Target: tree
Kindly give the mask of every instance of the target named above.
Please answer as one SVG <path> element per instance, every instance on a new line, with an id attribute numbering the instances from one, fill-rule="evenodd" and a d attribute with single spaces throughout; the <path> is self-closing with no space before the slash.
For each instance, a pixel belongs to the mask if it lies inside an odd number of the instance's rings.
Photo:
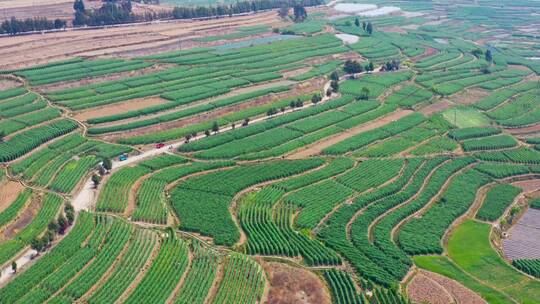
<path id="1" fill-rule="evenodd" d="M 368 88 L 367 87 L 363 87 L 361 90 L 361 92 L 358 98 L 360 100 L 367 100 L 369 97 L 370 92 Z"/>
<path id="2" fill-rule="evenodd" d="M 75 0 L 73 7 L 76 13 L 84 13 L 85 11 L 85 6 L 83 0 Z"/>
<path id="3" fill-rule="evenodd" d="M 288 17 L 290 7 L 285 4 L 283 4 L 278 10 L 278 15 L 280 18 L 285 19 Z"/>
<path id="4" fill-rule="evenodd" d="M 101 181 L 101 177 L 99 175 L 95 174 L 93 174 L 91 179 L 94 185 L 94 188 L 98 189 L 97 188 Z"/>
<path id="5" fill-rule="evenodd" d="M 276 108 L 275 108 L 271 107 L 273 108 L 268 109 L 267 114 L 266 112 L 267 116 L 269 116 L 270 117 L 276 114 L 277 114 L 277 112 Z"/>
<path id="6" fill-rule="evenodd" d="M 373 26 L 371 22 L 369 22 L 366 27 L 366 32 L 369 34 L 367 35 L 372 35 L 373 31 Z"/>
<path id="7" fill-rule="evenodd" d="M 16 273 L 17 271 L 17 264 L 14 260 L 11 265 L 11 266 L 13 273 Z"/>
<path id="8" fill-rule="evenodd" d="M 243 122 L 242 123 L 243 128 L 244 126 L 248 126 L 250 121 L 250 119 L 249 118 L 245 118 Z"/>
<path id="9" fill-rule="evenodd" d="M 44 239 L 39 238 L 35 238 L 31 240 L 30 244 L 32 249 L 36 250 L 38 253 L 42 251 L 44 249 L 45 245 Z"/>
<path id="10" fill-rule="evenodd" d="M 330 76 L 330 79 L 335 81 L 339 81 L 339 75 L 337 71 L 333 71 Z"/>
<path id="11" fill-rule="evenodd" d="M 48 230 L 53 232 L 56 233 L 59 231 L 59 226 L 57 222 L 55 221 L 57 220 L 55 220 L 51 221 L 48 225 Z"/>
<path id="12" fill-rule="evenodd" d="M 193 131 L 191 135 L 192 137 L 193 138 L 197 137 L 197 133 L 195 130 L 194 133 Z"/>
<path id="13" fill-rule="evenodd" d="M 105 170 L 110 171 L 112 168 L 112 161 L 108 158 L 104 158 L 102 162 L 102 166 Z"/>
<path id="14" fill-rule="evenodd" d="M 211 135 L 211 134 L 210 130 L 206 129 L 208 130 L 205 130 L 204 134 L 205 132 L 205 136 L 207 136 L 207 137 Z"/>
<path id="15" fill-rule="evenodd" d="M 0 130 L 0 142 L 4 142 L 5 132 L 6 131 Z"/>
<path id="16" fill-rule="evenodd" d="M 235 130 L 236 126 L 236 124 L 235 123 L 231 123 L 231 129 L 234 130 Z"/>
<path id="17" fill-rule="evenodd" d="M 67 219 L 69 225 L 73 224 L 75 217 L 74 210 L 73 206 L 69 203 L 66 203 L 65 208 L 64 206 L 64 211 L 66 215 L 66 219 Z"/>
<path id="18" fill-rule="evenodd" d="M 73 22 L 73 26 L 82 26 L 86 24 L 87 23 L 87 19 L 85 14 L 82 12 L 76 12 L 75 15 Z"/>
<path id="19" fill-rule="evenodd" d="M 329 97 L 332 95 L 332 90 L 330 89 L 329 88 L 326 92 L 326 96 Z"/>
<path id="20" fill-rule="evenodd" d="M 126 10 L 124 11 L 132 12 L 132 5 L 131 0 L 127 0 L 127 1 L 121 3 L 122 9 Z"/>
<path id="21" fill-rule="evenodd" d="M 365 21 L 363 22 L 362 23 L 362 28 L 365 32 L 366 31 L 366 27 L 367 25 Z"/>
<path id="22" fill-rule="evenodd" d="M 485 60 L 490 63 L 494 62 L 493 61 L 492 53 L 491 50 L 487 49 L 489 50 L 486 50 L 485 55 Z"/>
<path id="23" fill-rule="evenodd" d="M 219 131 L 219 125 L 217 121 L 214 121 L 212 126 L 212 130 L 215 134 L 216 133 Z"/>
<path id="24" fill-rule="evenodd" d="M 372 62 L 368 62 L 370 63 L 366 64 L 365 69 L 367 72 L 372 72 L 374 70 L 374 66 Z"/>
<path id="25" fill-rule="evenodd" d="M 65 28 L 66 26 L 66 21 L 64 20 L 59 19 L 55 19 L 54 24 L 54 28 L 57 29 Z"/>
<path id="26" fill-rule="evenodd" d="M 190 135 L 192 134 L 189 134 L 185 136 L 185 143 L 188 143 L 190 140 L 192 136 Z"/>
<path id="27" fill-rule="evenodd" d="M 476 58 L 480 58 L 481 55 L 482 57 L 483 51 L 479 48 L 477 48 L 471 52 Z"/>
<path id="28" fill-rule="evenodd" d="M 356 61 L 351 60 L 347 60 L 344 65 L 344 71 L 349 74 L 354 74 L 359 73 L 363 71 L 363 67 Z"/>
<path id="29" fill-rule="evenodd" d="M 284 107 L 283 105 L 280 109 L 282 113 L 285 113 L 286 109 L 285 105 Z"/>
<path id="30" fill-rule="evenodd" d="M 304 104 L 302 100 L 298 99 L 297 100 L 295 103 L 295 107 L 301 108 L 301 106 L 302 108 Z"/>
<path id="31" fill-rule="evenodd" d="M 318 94 L 314 94 L 311 99 L 311 102 L 316 105 L 316 104 L 322 100 L 321 96 Z"/>
<path id="32" fill-rule="evenodd" d="M 294 22 L 303 22 L 307 17 L 307 13 L 304 7 L 300 5 L 295 5 L 293 8 L 294 18 Z"/>
<path id="33" fill-rule="evenodd" d="M 360 22 L 357 16 L 355 19 L 355 23 L 354 21 L 356 27 L 359 27 L 360 26 Z"/>

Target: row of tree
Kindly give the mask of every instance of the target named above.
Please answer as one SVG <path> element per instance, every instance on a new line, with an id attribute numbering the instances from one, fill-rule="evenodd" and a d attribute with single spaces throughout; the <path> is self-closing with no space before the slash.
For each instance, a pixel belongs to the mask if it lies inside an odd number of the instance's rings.
<path id="1" fill-rule="evenodd" d="M 213 6 L 194 6 L 176 7 L 171 11 L 163 11 L 156 13 L 135 14 L 132 10 L 132 5 L 130 0 L 126 0 L 106 1 L 99 9 L 86 9 L 83 0 L 75 0 L 74 5 L 75 14 L 73 24 L 75 26 L 94 26 L 138 22 L 151 21 L 161 19 L 180 19 L 209 18 L 227 16 L 231 16 L 237 14 L 248 13 L 284 7 L 293 7 L 295 14 L 295 21 L 303 21 L 307 16 L 304 6 L 314 6 L 324 4 L 323 0 L 257 0 L 241 1 L 230 4 L 221 4 Z"/>
<path id="2" fill-rule="evenodd" d="M 39 253 L 49 248 L 52 242 L 57 234 L 63 235 L 66 231 L 68 227 L 72 225 L 75 219 L 75 212 L 73 206 L 70 204 L 66 204 L 64 207 L 64 213 L 59 215 L 57 220 L 54 220 L 48 224 L 48 228 L 46 233 L 41 237 L 37 237 L 31 240 L 31 248 L 35 250 Z M 14 270 L 16 271 L 16 265 Z"/>
<path id="3" fill-rule="evenodd" d="M 30 18 L 24 19 L 17 19 L 13 16 L 11 19 L 3 21 L 0 27 L 0 34 L 7 34 L 14 35 L 25 32 L 38 31 L 57 29 L 61 29 L 66 27 L 66 21 L 60 19 L 50 20 L 44 17 Z"/>
<path id="4" fill-rule="evenodd" d="M 175 19 L 181 19 L 202 18 L 226 16 L 231 16 L 235 14 L 240 14 L 280 8 L 280 12 L 291 7 L 294 9 L 295 21 L 303 21 L 307 15 L 303 7 L 316 6 L 324 4 L 324 0 L 301 0 L 297 1 L 293 0 L 252 0 L 250 1 L 241 1 L 230 4 L 221 4 L 214 6 L 179 7 L 173 8 L 172 17 Z"/>

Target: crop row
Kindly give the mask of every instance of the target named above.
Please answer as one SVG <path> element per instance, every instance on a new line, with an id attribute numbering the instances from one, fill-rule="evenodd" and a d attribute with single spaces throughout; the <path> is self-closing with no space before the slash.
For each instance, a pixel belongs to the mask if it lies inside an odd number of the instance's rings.
<path id="1" fill-rule="evenodd" d="M 15 135 L 8 140 L 0 142 L 0 161 L 4 162 L 13 160 L 29 152 L 44 143 L 55 138 L 70 132 L 77 128 L 77 124 L 70 120 L 64 119 L 62 120 L 56 121 L 49 124 L 24 131 Z"/>
<path id="2" fill-rule="evenodd" d="M 32 190 L 26 189 L 19 193 L 16 199 L 6 208 L 0 212 L 0 229 L 4 229 L 5 225 L 14 220 L 28 202 L 32 195 Z"/>
<path id="3" fill-rule="evenodd" d="M 103 60 L 85 61 L 79 61 L 69 62 L 52 66 L 37 68 L 30 70 L 14 71 L 16 75 L 22 76 L 30 80 L 33 85 L 41 85 L 64 81 L 69 81 L 76 80 L 88 77 L 93 77 L 108 74 L 136 70 L 151 66 L 152 64 L 139 61 L 126 61 L 114 59 L 101 59 Z"/>
<path id="4" fill-rule="evenodd" d="M 340 263 L 340 260 L 336 253 L 321 244 L 317 241 L 309 238 L 292 230 L 290 220 L 296 208 L 289 206 L 281 205 L 274 207 L 285 192 L 272 186 L 265 188 L 242 201 L 239 210 L 239 221 L 248 237 L 246 244 L 246 251 L 250 254 L 275 255 L 283 255 L 291 257 L 302 256 L 308 265 L 335 265 Z"/>
<path id="5" fill-rule="evenodd" d="M 178 290 L 176 299 L 174 301 L 175 304 L 203 304 L 217 275 L 217 271 L 220 259 L 216 251 L 203 247 L 200 242 L 192 242 L 193 254 L 192 262 L 180 290 Z"/>
<path id="6" fill-rule="evenodd" d="M 412 128 L 425 121 L 425 117 L 421 114 L 415 113 L 404 117 L 385 126 L 372 130 L 364 132 L 337 143 L 323 150 L 323 153 L 328 154 L 343 154 L 360 148 L 376 141 L 381 140 L 400 133 Z"/>
<path id="7" fill-rule="evenodd" d="M 96 304 L 99 303 L 111 303 L 117 300 L 121 295 L 129 286 L 143 268 L 146 262 L 150 257 L 152 250 L 157 244 L 158 239 L 156 234 L 149 230 L 138 229 L 134 234 L 133 238 L 121 260 L 115 265 L 114 269 L 108 278 L 98 289 L 93 292 L 91 297 L 88 299 L 88 303 Z"/>
<path id="8" fill-rule="evenodd" d="M 353 221 L 350 229 L 352 242 L 360 250 L 364 252 L 367 257 L 384 269 L 399 282 L 407 273 L 412 263 L 405 254 L 401 251 L 391 242 L 380 242 L 375 245 L 371 243 L 370 237 L 372 232 L 370 228 L 372 224 L 378 224 L 375 221 L 386 212 L 391 209 L 404 204 L 407 206 L 415 197 L 421 191 L 425 181 L 431 172 L 439 166 L 445 159 L 443 158 L 436 158 L 425 162 L 415 159 L 411 160 L 409 166 L 416 166 L 417 169 L 409 183 L 397 193 L 381 200 L 374 204 L 369 205 Z"/>
<path id="9" fill-rule="evenodd" d="M 528 148 L 518 148 L 518 149 L 502 151 L 484 152 L 480 152 L 473 154 L 477 158 L 485 161 L 502 162 L 507 162 L 525 164 L 540 164 L 540 151 L 532 150 Z"/>
<path id="10" fill-rule="evenodd" d="M 433 95 L 431 92 L 421 87 L 413 85 L 409 85 L 401 88 L 390 95 L 385 99 L 385 102 L 391 104 L 396 104 L 403 107 L 411 107 L 417 104 L 430 99 Z"/>
<path id="11" fill-rule="evenodd" d="M 509 184 L 498 184 L 490 188 L 485 198 L 481 208 L 477 211 L 476 218 L 492 222 L 495 221 L 502 216 L 505 211 L 519 194 L 521 193 L 521 189 L 517 187 L 513 186 Z"/>
<path id="12" fill-rule="evenodd" d="M 32 240 L 42 234 L 46 229 L 50 222 L 54 220 L 63 201 L 61 197 L 55 194 L 50 193 L 45 195 L 41 202 L 41 207 L 35 216 L 29 224 L 17 233 L 10 239 L 0 244 L 0 264 L 4 265 L 8 261 L 13 258 L 23 249 L 30 244 Z"/>
<path id="13" fill-rule="evenodd" d="M 517 259 L 519 260 L 514 260 L 512 261 L 512 265 L 518 269 L 526 273 L 535 277 L 540 278 L 540 259 Z"/>
<path id="14" fill-rule="evenodd" d="M 536 83 L 532 82 L 524 82 L 526 83 L 516 85 L 506 88 L 500 90 L 494 91 L 489 95 L 483 98 L 477 102 L 474 106 L 482 110 L 486 111 L 494 108 L 501 104 L 507 100 L 521 93 L 523 93 L 533 89 L 536 87 Z"/>
<path id="15" fill-rule="evenodd" d="M 110 177 L 105 185 L 104 185 L 96 204 L 96 210 L 110 212 L 123 213 L 127 207 L 130 195 L 131 188 L 132 188 L 136 181 L 145 175 L 151 172 L 148 168 L 137 166 L 135 167 L 129 167 L 123 168 L 116 172 Z"/>
<path id="16" fill-rule="evenodd" d="M 449 186 L 439 200 L 432 205 L 420 218 L 415 218 L 403 225 L 398 235 L 400 247 L 410 254 L 418 254 L 441 253 L 442 249 L 441 241 L 446 229 L 450 226 L 453 221 L 467 211 L 475 199 L 477 190 L 482 186 L 488 183 L 491 179 L 487 176 L 475 170 L 469 170 L 454 178 Z M 424 231 L 419 235 L 417 231 Z"/>
<path id="17" fill-rule="evenodd" d="M 518 164 L 504 163 L 492 163 L 482 162 L 475 167 L 475 169 L 492 177 L 498 179 L 504 178 L 517 175 L 521 175 L 531 173 L 536 173 L 540 172 L 540 166 L 530 166 Z"/>
<path id="18" fill-rule="evenodd" d="M 463 150 L 468 152 L 473 151 L 487 150 L 502 149 L 516 147 L 518 144 L 516 140 L 512 136 L 508 135 L 496 135 L 498 136 L 493 136 L 476 139 L 472 139 L 466 140 L 461 143 Z"/>
<path id="19" fill-rule="evenodd" d="M 358 273 L 363 277 L 379 285 L 390 286 L 395 282 L 395 278 L 366 255 L 361 249 L 356 247 L 350 239 L 349 228 L 349 224 L 358 212 L 367 206 L 399 192 L 407 183 L 411 179 L 421 163 L 421 161 L 414 161 L 405 166 L 402 173 L 394 179 L 390 179 L 388 183 L 382 184 L 371 191 L 367 192 L 353 200 L 351 204 L 344 204 L 329 216 L 324 225 L 317 234 L 323 241 L 326 245 L 335 250 L 341 255 L 348 260 Z M 373 160 L 373 162 L 377 162 L 382 166 L 387 160 Z M 366 174 L 365 179 L 373 177 Z M 384 172 L 383 168 L 378 172 Z"/>
<path id="20" fill-rule="evenodd" d="M 373 243 L 377 248 L 383 252 L 385 256 L 395 259 L 397 263 L 401 264 L 403 270 L 405 265 L 411 265 L 411 261 L 403 251 L 397 245 L 394 233 L 399 231 L 396 228 L 401 222 L 412 215 L 433 200 L 442 188 L 449 178 L 459 170 L 470 164 L 475 159 L 469 158 L 461 158 L 451 161 L 446 158 L 436 158 L 429 161 L 426 168 L 434 168 L 429 179 L 424 180 L 424 185 L 421 191 L 410 199 L 407 203 L 398 207 L 382 217 L 379 221 L 372 224 L 370 237 L 372 237 Z M 372 208 L 379 209 L 379 213 L 384 210 L 377 204 L 367 208 Z M 417 183 L 421 180 L 419 178 L 421 171 L 413 182 Z M 387 204 L 392 204 L 392 202 L 387 202 Z M 386 199 L 381 202 L 388 201 Z"/>
<path id="21" fill-rule="evenodd" d="M 224 272 L 222 282 L 219 287 L 214 298 L 212 299 L 212 303 L 256 303 L 260 301 L 262 297 L 266 280 L 265 279 L 264 271 L 260 265 L 250 258 L 239 254 L 231 254 L 224 260 Z"/>
<path id="22" fill-rule="evenodd" d="M 124 130 L 129 130 L 180 119 L 197 114 L 217 109 L 226 106 L 232 105 L 250 100 L 251 99 L 273 93 L 276 93 L 288 90 L 288 87 L 274 87 L 276 88 L 265 89 L 249 93 L 238 95 L 233 97 L 225 98 L 207 104 L 203 104 L 181 110 L 168 114 L 161 115 L 157 117 L 123 124 L 106 127 L 96 127 L 88 129 L 90 134 L 101 134 L 111 132 L 116 132 Z M 124 113 L 108 116 L 95 118 L 88 121 L 90 123 L 98 123 L 114 121 L 127 118 L 141 116 L 163 110 L 176 105 L 171 103 L 160 106 L 156 106 L 134 111 L 129 111 Z"/>
<path id="23" fill-rule="evenodd" d="M 451 138 L 459 141 L 473 138 L 489 136 L 499 134 L 501 133 L 501 129 L 493 127 L 471 127 L 467 128 L 463 128 L 450 130 L 448 136 Z"/>
<path id="24" fill-rule="evenodd" d="M 322 159 L 311 159 L 296 161 L 278 161 L 258 165 L 240 166 L 232 169 L 219 171 L 188 179 L 180 184 L 172 191 L 171 197 L 172 204 L 180 220 L 182 229 L 199 232 L 214 237 L 215 244 L 224 244 L 231 245 L 235 243 L 239 237 L 239 232 L 231 217 L 228 208 L 234 195 L 243 189 L 255 184 L 275 179 L 291 176 L 316 167 L 322 164 Z"/>
<path id="25" fill-rule="evenodd" d="M 177 285 L 188 266 L 189 260 L 189 249 L 186 243 L 176 237 L 171 230 L 171 235 L 165 238 L 162 243 L 159 252 L 149 268 L 140 282 L 126 300 L 125 303 L 165 303 Z"/>
<path id="26" fill-rule="evenodd" d="M 78 217 L 75 225 L 67 236 L 60 241 L 51 251 L 38 260 L 28 269 L 17 276 L 0 290 L 0 297 L 3 303 L 14 303 L 27 293 L 36 288 L 48 275 L 52 273 L 67 261 L 80 249 L 82 244 L 92 232 L 94 225 L 94 216 L 89 213 L 82 212 Z"/>

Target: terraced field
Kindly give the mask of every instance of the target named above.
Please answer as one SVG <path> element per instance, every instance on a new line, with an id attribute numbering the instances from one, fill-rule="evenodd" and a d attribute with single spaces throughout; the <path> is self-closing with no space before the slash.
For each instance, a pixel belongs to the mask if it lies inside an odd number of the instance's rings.
<path id="1" fill-rule="evenodd" d="M 462 1 L 373 1 L 369 5 L 341 3 L 307 9 L 308 17 L 302 22 L 270 16 L 268 12 L 254 13 L 247 25 L 245 16 L 224 17 L 222 21 L 189 21 L 176 43 L 144 52 L 113 52 L 105 56 L 76 56 L 0 72 L 0 142 L 0 303 L 290 303 L 300 299 L 307 303 L 538 303 L 540 299 L 540 246 L 536 237 L 540 218 L 540 53 L 540 6 L 536 0 L 513 1 L 500 6 L 481 0 L 473 3 Z M 20 46 L 18 37 L 1 37 L 0 49 Z M 205 27 L 226 21 L 227 25 L 222 31 Z"/>

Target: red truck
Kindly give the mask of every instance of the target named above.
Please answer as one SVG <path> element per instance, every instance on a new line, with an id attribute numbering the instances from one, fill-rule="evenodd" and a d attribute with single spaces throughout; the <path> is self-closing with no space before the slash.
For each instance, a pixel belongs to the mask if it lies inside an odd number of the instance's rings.
<path id="1" fill-rule="evenodd" d="M 154 146 L 158 149 L 159 149 L 165 146 L 165 144 L 163 143 L 159 143 Z"/>

